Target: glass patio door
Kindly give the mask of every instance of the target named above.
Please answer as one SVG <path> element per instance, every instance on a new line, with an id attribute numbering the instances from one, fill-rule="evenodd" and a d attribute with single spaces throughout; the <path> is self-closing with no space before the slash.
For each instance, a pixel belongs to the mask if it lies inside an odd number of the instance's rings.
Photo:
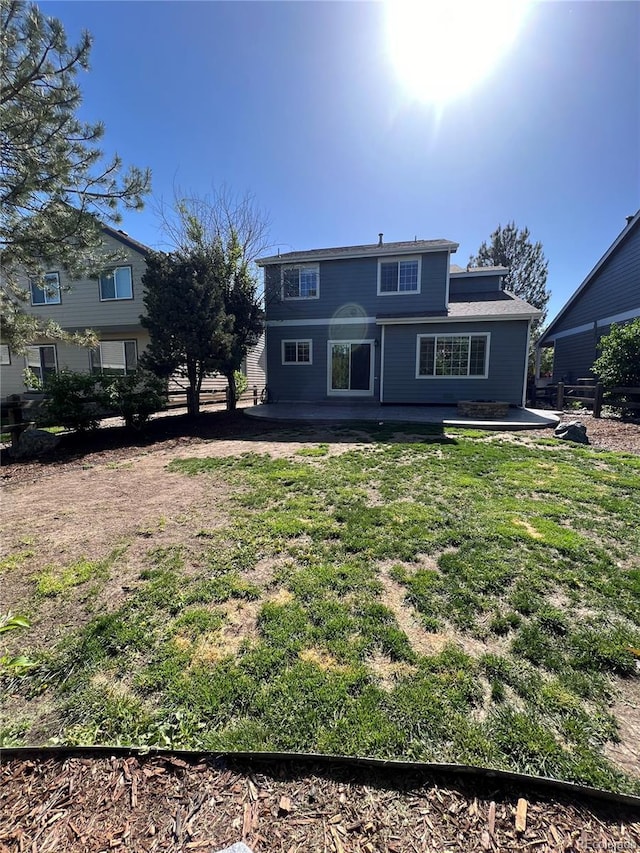
<path id="1" fill-rule="evenodd" d="M 329 346 L 329 381 L 328 393 L 338 395 L 373 395 L 373 341 L 330 341 Z"/>

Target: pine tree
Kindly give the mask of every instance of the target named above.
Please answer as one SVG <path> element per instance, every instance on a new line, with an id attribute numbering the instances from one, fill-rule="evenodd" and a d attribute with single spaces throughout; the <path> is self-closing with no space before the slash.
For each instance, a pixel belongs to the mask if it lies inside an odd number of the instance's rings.
<path id="1" fill-rule="evenodd" d="M 123 174 L 121 160 L 117 155 L 105 162 L 98 144 L 104 133 L 103 123 L 83 123 L 75 116 L 83 98 L 77 79 L 78 71 L 88 69 L 92 37 L 85 32 L 76 46 L 69 45 L 61 22 L 43 15 L 36 6 L 13 0 L 0 0 L 0 160 L 0 205 L 3 213 L 0 222 L 0 246 L 2 273 L 0 288 L 0 309 L 3 325 L 3 339 L 18 351 L 37 334 L 65 337 L 54 324 L 44 324 L 23 312 L 29 279 L 44 283 L 44 272 L 53 265 L 64 267 L 73 278 L 98 271 L 105 261 L 100 222 L 120 222 L 119 208 L 139 209 L 150 184 L 150 171 L 131 168 Z"/>
<path id="2" fill-rule="evenodd" d="M 140 322 L 150 332 L 150 344 L 141 359 L 141 364 L 158 375 L 168 377 L 177 373 L 186 377 L 188 413 L 195 416 L 198 412 L 201 388 L 205 377 L 217 373 L 224 375 L 229 383 L 228 407 L 234 409 L 236 400 L 234 372 L 239 370 L 248 348 L 256 343 L 263 329 L 262 311 L 256 295 L 256 283 L 250 274 L 237 239 L 227 245 L 219 238 L 210 243 L 167 254 L 153 253 L 147 260 L 147 271 L 143 277 L 145 313 Z"/>
<path id="3" fill-rule="evenodd" d="M 548 270 L 548 263 L 544 255 L 541 242 L 531 243 L 529 228 L 518 229 L 513 221 L 504 227 L 500 226 L 490 235 L 489 242 L 483 242 L 476 256 L 471 256 L 469 262 L 470 266 L 504 266 L 509 270 L 504 279 L 505 288 L 543 312 L 541 317 L 532 324 L 531 341 L 533 345 L 538 337 L 547 313 L 547 305 L 551 295 L 546 285 Z"/>

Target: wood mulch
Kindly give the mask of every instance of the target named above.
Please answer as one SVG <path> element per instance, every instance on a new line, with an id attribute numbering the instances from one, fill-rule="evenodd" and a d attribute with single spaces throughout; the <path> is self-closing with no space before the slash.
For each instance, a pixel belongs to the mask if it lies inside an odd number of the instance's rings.
<path id="1" fill-rule="evenodd" d="M 640 851 L 640 808 L 552 791 L 537 790 L 520 782 L 389 768 L 306 761 L 256 761 L 194 758 L 191 762 L 175 756 L 91 757 L 82 753 L 73 757 L 9 757 L 1 767 L 0 816 L 0 851 L 42 853 L 81 851 L 88 853 L 117 850 L 212 853 L 242 840 L 254 851 L 349 853 L 462 850 L 497 851 Z"/>

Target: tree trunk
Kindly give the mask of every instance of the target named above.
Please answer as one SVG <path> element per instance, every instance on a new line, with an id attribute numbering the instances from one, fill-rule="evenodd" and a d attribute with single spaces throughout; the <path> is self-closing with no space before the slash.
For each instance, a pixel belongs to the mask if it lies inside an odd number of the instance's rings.
<path id="1" fill-rule="evenodd" d="M 201 384 L 198 380 L 196 366 L 195 364 L 187 364 L 187 373 L 189 384 L 187 391 L 187 412 L 190 417 L 196 417 L 199 413 L 199 408 L 200 396 L 199 392 Z"/>
<path id="2" fill-rule="evenodd" d="M 232 411 L 236 410 L 237 392 L 234 373 L 233 371 L 226 375 L 228 383 L 227 404 L 227 410 Z"/>

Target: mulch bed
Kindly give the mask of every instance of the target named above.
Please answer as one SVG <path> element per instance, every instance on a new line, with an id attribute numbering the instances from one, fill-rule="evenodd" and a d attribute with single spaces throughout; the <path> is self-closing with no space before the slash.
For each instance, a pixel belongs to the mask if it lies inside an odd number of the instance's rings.
<path id="1" fill-rule="evenodd" d="M 322 851 L 326 853 L 394 853 L 454 850 L 527 851 L 640 850 L 640 808 L 542 789 L 520 782 L 377 767 L 306 761 L 253 761 L 206 758 L 187 761 L 175 756 L 93 757 L 81 754 L 71 757 L 9 757 L 2 766 L 0 801 L 0 851 L 40 853 L 71 851 L 93 852 L 119 850 L 211 853 L 242 840 L 254 851 Z"/>

